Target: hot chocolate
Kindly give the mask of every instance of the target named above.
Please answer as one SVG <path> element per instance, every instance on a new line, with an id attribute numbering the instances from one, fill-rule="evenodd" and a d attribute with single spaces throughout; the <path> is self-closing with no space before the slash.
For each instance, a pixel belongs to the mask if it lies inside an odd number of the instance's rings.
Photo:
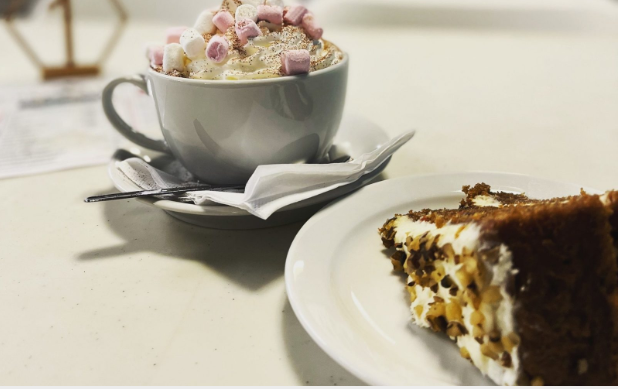
<path id="1" fill-rule="evenodd" d="M 281 0 L 224 0 L 219 8 L 204 11 L 198 16 L 193 28 L 175 27 L 167 30 L 166 45 L 149 46 L 148 54 L 153 70 L 172 76 L 196 79 L 217 80 L 236 80 L 270 78 L 308 73 L 320 70 L 339 63 L 343 60 L 343 54 L 338 47 L 322 38 L 323 30 L 316 21 L 314 16 L 308 9 L 301 5 L 285 7 Z"/>

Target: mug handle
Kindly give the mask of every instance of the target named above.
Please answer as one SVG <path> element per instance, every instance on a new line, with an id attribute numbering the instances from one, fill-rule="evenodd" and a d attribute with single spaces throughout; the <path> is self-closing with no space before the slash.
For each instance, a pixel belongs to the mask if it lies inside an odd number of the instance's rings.
<path id="1" fill-rule="evenodd" d="M 110 82 L 104 89 L 102 95 L 102 99 L 103 109 L 108 119 L 117 131 L 130 141 L 140 146 L 148 149 L 165 153 L 171 153 L 169 148 L 164 140 L 159 140 L 153 139 L 137 131 L 123 120 L 114 108 L 112 100 L 113 93 L 116 87 L 123 83 L 129 83 L 135 85 L 150 96 L 144 74 L 133 75 L 133 76 L 117 78 Z"/>

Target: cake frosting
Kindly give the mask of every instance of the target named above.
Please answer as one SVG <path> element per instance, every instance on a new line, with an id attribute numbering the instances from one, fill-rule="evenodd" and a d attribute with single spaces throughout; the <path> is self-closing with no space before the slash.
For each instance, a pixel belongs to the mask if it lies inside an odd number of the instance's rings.
<path id="1" fill-rule="evenodd" d="M 411 308 L 412 321 L 419 326 L 435 329 L 441 325 L 446 325 L 445 332 L 451 339 L 455 340 L 465 358 L 470 359 L 481 371 L 495 382 L 502 385 L 513 385 L 517 383 L 519 364 L 517 353 L 517 336 L 514 331 L 512 298 L 505 290 L 506 279 L 517 271 L 512 269 L 511 254 L 505 245 L 498 246 L 496 262 L 492 264 L 479 260 L 480 254 L 486 250 L 482 243 L 480 227 L 475 224 L 447 224 L 439 228 L 433 223 L 422 221 L 414 221 L 406 216 L 395 218 L 391 227 L 396 231 L 394 241 L 409 258 L 421 249 L 421 243 L 424 250 L 435 250 L 439 255 L 432 263 L 429 275 L 434 282 L 430 285 L 423 285 L 425 281 L 415 275 L 408 275 L 408 290 L 411 296 Z M 472 274 L 467 272 L 466 268 L 472 266 L 477 270 L 479 266 L 487 267 L 482 271 L 487 275 L 482 282 L 476 281 L 479 287 L 480 301 L 472 303 L 466 302 L 467 285 L 463 285 Z M 441 324 L 434 321 L 441 316 L 447 318 L 447 322 Z M 491 339 L 494 334 L 501 335 L 496 339 Z"/>

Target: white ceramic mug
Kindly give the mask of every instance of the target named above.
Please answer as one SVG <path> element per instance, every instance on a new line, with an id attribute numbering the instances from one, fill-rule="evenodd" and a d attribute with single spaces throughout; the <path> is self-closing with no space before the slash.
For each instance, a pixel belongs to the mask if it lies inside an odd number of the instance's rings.
<path id="1" fill-rule="evenodd" d="M 345 100 L 349 59 L 346 55 L 341 63 L 306 75 L 254 80 L 198 80 L 167 76 L 151 70 L 145 75 L 118 78 L 109 83 L 103 91 L 103 108 L 109 120 L 120 133 L 133 142 L 145 148 L 173 154 L 191 172 L 205 182 L 215 184 L 245 184 L 258 165 L 275 164 L 306 163 L 323 160 L 327 154 L 341 122 Z M 164 140 L 152 139 L 136 131 L 119 117 L 111 102 L 115 87 L 125 82 L 133 84 L 145 91 L 154 99 Z"/>

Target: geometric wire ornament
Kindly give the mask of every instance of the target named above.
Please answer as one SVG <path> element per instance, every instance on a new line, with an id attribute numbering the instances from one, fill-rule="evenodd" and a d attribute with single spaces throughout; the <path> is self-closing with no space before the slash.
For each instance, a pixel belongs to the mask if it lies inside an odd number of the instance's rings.
<path id="1" fill-rule="evenodd" d="M 14 14 L 19 8 L 24 0 L 12 0 L 5 15 L 6 26 L 11 35 L 29 58 L 41 71 L 42 78 L 46 80 L 56 78 L 70 76 L 82 76 L 99 74 L 100 70 L 100 65 L 108 58 L 116 44 L 126 24 L 128 18 L 126 12 L 119 2 L 119 0 L 109 0 L 113 9 L 118 17 L 118 22 L 113 31 L 112 35 L 104 46 L 102 51 L 95 64 L 89 65 L 76 65 L 74 58 L 73 35 L 72 10 L 70 0 L 56 0 L 50 5 L 49 10 L 58 7 L 63 7 L 63 15 L 66 57 L 66 61 L 63 66 L 53 67 L 45 65 L 21 34 L 15 27 L 13 23 Z"/>

